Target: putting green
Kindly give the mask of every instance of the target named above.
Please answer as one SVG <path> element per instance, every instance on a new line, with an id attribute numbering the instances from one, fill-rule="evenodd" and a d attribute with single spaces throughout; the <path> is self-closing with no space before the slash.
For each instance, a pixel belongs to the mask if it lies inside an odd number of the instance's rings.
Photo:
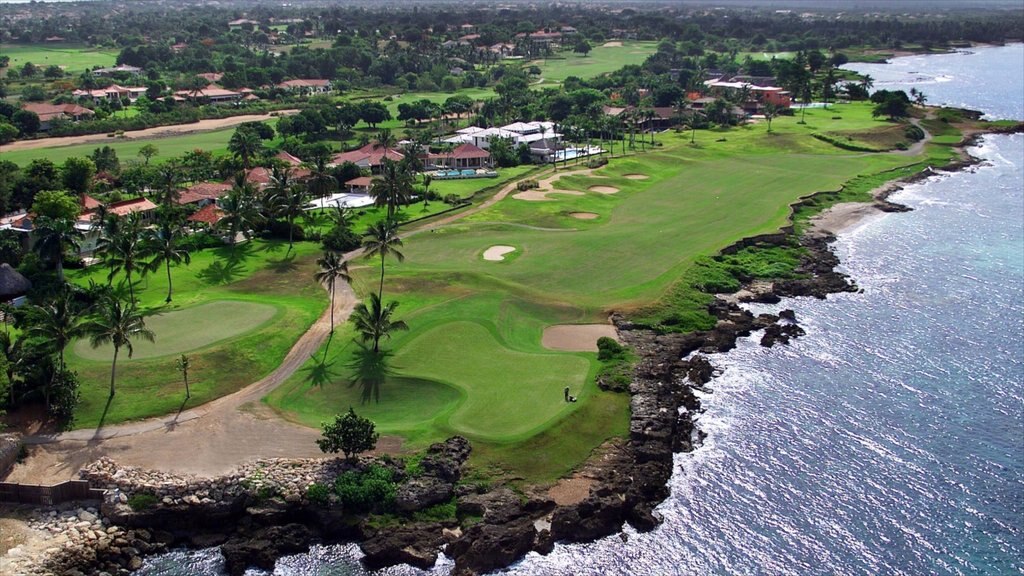
<path id="1" fill-rule="evenodd" d="M 273 318 L 277 311 L 276 306 L 244 301 L 220 300 L 196 306 L 146 317 L 146 326 L 156 334 L 156 341 L 152 343 L 140 339 L 131 342 L 134 350 L 133 359 L 142 359 L 181 353 L 201 348 L 219 341 L 246 333 L 259 327 Z M 94 349 L 86 338 L 76 342 L 73 349 L 75 354 L 85 359 L 101 361 L 112 359 L 113 347 L 107 344 Z"/>
<path id="2" fill-rule="evenodd" d="M 458 321 L 440 325 L 426 331 L 402 347 L 395 355 L 394 366 L 396 371 L 451 384 L 468 392 L 464 401 L 452 414 L 448 423 L 455 430 L 478 438 L 502 441 L 527 436 L 572 407 L 563 400 L 563 388 L 569 385 L 572 395 L 579 395 L 591 365 L 586 359 L 575 355 L 530 353 L 511 350 L 497 340 L 488 329 L 474 322 Z"/>

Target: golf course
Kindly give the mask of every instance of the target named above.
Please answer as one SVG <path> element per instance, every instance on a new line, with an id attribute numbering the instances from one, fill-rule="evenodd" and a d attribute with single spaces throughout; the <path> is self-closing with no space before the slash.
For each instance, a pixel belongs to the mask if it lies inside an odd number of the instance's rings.
<path id="1" fill-rule="evenodd" d="M 700 290 L 708 259 L 742 238 L 774 232 L 796 220 L 799 227 L 810 212 L 792 213 L 791 204 L 821 191 L 821 204 L 868 199 L 871 188 L 949 160 L 956 130 L 936 120 L 920 121 L 936 140 L 901 151 L 871 152 L 849 149 L 897 145 L 892 124 L 872 117 L 870 104 L 845 104 L 774 119 L 771 132 L 763 121 L 737 127 L 647 134 L 645 143 L 623 156 L 621 142 L 603 144 L 615 152 L 602 167 L 575 163 L 502 169 L 499 178 L 433 182 L 432 191 L 471 200 L 471 205 L 454 209 L 442 202 L 417 202 L 401 208 L 402 259 L 348 254 L 352 289 L 359 300 L 382 289 L 384 303 L 396 302 L 394 313 L 409 329 L 393 331 L 381 341 L 382 354 L 371 353 L 343 312 L 332 336 L 275 379 L 262 402 L 285 419 L 314 429 L 352 406 L 406 451 L 461 433 L 474 442 L 473 462 L 484 476 L 511 472 L 530 481 L 551 481 L 567 473 L 607 439 L 628 434 L 629 395 L 601 390 L 595 380 L 602 367 L 596 352 L 597 335 L 615 335 L 608 318 L 615 311 L 658 330 L 683 331 L 709 327 L 716 321 L 705 309 L 713 296 Z M 117 365 L 117 396 L 108 397 L 113 349 L 80 339 L 67 349 L 68 365 L 82 377 L 81 402 L 74 426 L 88 428 L 173 413 L 237 392 L 278 369 L 293 346 L 326 311 L 330 294 L 314 280 L 320 248 L 315 242 L 299 242 L 291 252 L 282 241 L 253 240 L 238 245 L 195 251 L 190 264 L 172 266 L 173 301 L 166 304 L 167 278 L 162 272 L 133 278 L 133 289 L 157 340 L 135 342 L 130 359 L 123 349 Z M 773 250 L 739 256 L 753 270 L 793 267 L 793 252 Z M 108 270 L 101 266 L 68 272 L 78 285 L 111 283 L 119 292 L 129 290 L 122 271 L 108 281 Z M 384 208 L 372 208 L 355 215 L 355 228 L 361 231 L 387 217 Z M 176 365 L 182 354 L 188 356 L 191 397 L 185 400 L 182 375 Z M 522 179 L 537 181 L 534 188 L 518 190 Z M 306 225 L 321 231 L 315 217 Z"/>

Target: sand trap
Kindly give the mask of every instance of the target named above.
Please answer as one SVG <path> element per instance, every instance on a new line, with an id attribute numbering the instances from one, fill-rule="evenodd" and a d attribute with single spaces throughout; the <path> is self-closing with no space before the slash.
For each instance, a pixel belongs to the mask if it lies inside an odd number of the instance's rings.
<path id="1" fill-rule="evenodd" d="M 485 260 L 492 261 L 500 261 L 504 260 L 504 256 L 507 254 L 515 251 L 515 247 L 502 245 L 497 245 L 489 248 L 484 252 L 483 257 Z"/>
<path id="2" fill-rule="evenodd" d="M 598 185 L 589 187 L 589 190 L 595 192 L 605 194 L 614 194 L 620 191 L 618 188 L 611 186 Z"/>
<path id="3" fill-rule="evenodd" d="M 545 190 L 539 189 L 533 189 L 517 193 L 512 197 L 515 199 L 530 201 L 553 201 L 557 199 L 548 197 L 549 194 L 583 195 L 582 192 L 570 190 L 555 190 L 549 189 Z"/>
<path id="4" fill-rule="evenodd" d="M 623 46 L 622 42 L 618 41 L 608 41 L 601 46 L 607 48 L 616 47 L 621 47 Z"/>
<path id="5" fill-rule="evenodd" d="M 589 212 L 573 212 L 568 215 L 574 218 L 582 220 L 596 220 L 599 216 L 598 214 Z"/>
<path id="6" fill-rule="evenodd" d="M 634 180 L 645 180 L 649 178 L 649 176 L 645 174 L 634 173 L 632 174 L 627 174 L 623 176 L 627 179 Z"/>
<path id="7" fill-rule="evenodd" d="M 557 325 L 546 328 L 543 333 L 542 344 L 545 348 L 564 351 L 578 351 L 597 352 L 597 339 L 604 336 L 619 340 L 614 326 L 609 324 L 590 324 L 588 325 Z"/>

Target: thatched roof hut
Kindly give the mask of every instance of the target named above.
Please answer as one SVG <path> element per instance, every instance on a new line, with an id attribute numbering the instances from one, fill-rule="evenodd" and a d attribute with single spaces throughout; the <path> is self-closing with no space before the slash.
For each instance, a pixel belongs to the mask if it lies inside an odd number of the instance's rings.
<path id="1" fill-rule="evenodd" d="M 26 294 L 31 288 L 31 282 L 8 264 L 4 263 L 0 265 L 0 301 L 7 301 Z"/>

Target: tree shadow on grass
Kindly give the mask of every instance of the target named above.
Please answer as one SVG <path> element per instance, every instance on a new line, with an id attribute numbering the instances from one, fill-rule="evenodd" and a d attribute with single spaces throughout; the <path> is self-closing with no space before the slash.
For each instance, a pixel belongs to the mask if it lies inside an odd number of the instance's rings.
<path id="1" fill-rule="evenodd" d="M 228 260 L 226 261 L 216 260 L 197 274 L 198 279 L 210 285 L 227 284 L 235 281 L 239 279 L 244 271 L 241 262 L 236 260 Z"/>
<path id="2" fill-rule="evenodd" d="M 230 245 L 214 249 L 215 254 L 220 260 L 225 260 L 230 263 L 236 263 L 245 261 L 254 255 L 257 249 L 254 245 L 252 241 L 247 241 L 240 244 Z"/>
<path id="3" fill-rule="evenodd" d="M 278 253 L 287 247 L 283 242 L 277 241 L 268 241 L 263 243 L 256 249 L 260 252 L 268 253 Z"/>
<path id="4" fill-rule="evenodd" d="M 277 274 L 281 274 L 293 272 L 299 268 L 295 261 L 297 256 L 293 253 L 280 259 L 272 259 L 268 260 L 268 269 Z"/>
<path id="5" fill-rule="evenodd" d="M 352 380 L 349 386 L 353 387 L 357 386 L 361 388 L 361 404 L 366 404 L 372 401 L 376 403 L 380 403 L 380 390 L 383 383 L 391 373 L 389 364 L 392 353 L 385 351 L 375 352 L 371 349 L 360 347 L 354 353 L 353 358 L 348 365 L 352 372 Z"/>

